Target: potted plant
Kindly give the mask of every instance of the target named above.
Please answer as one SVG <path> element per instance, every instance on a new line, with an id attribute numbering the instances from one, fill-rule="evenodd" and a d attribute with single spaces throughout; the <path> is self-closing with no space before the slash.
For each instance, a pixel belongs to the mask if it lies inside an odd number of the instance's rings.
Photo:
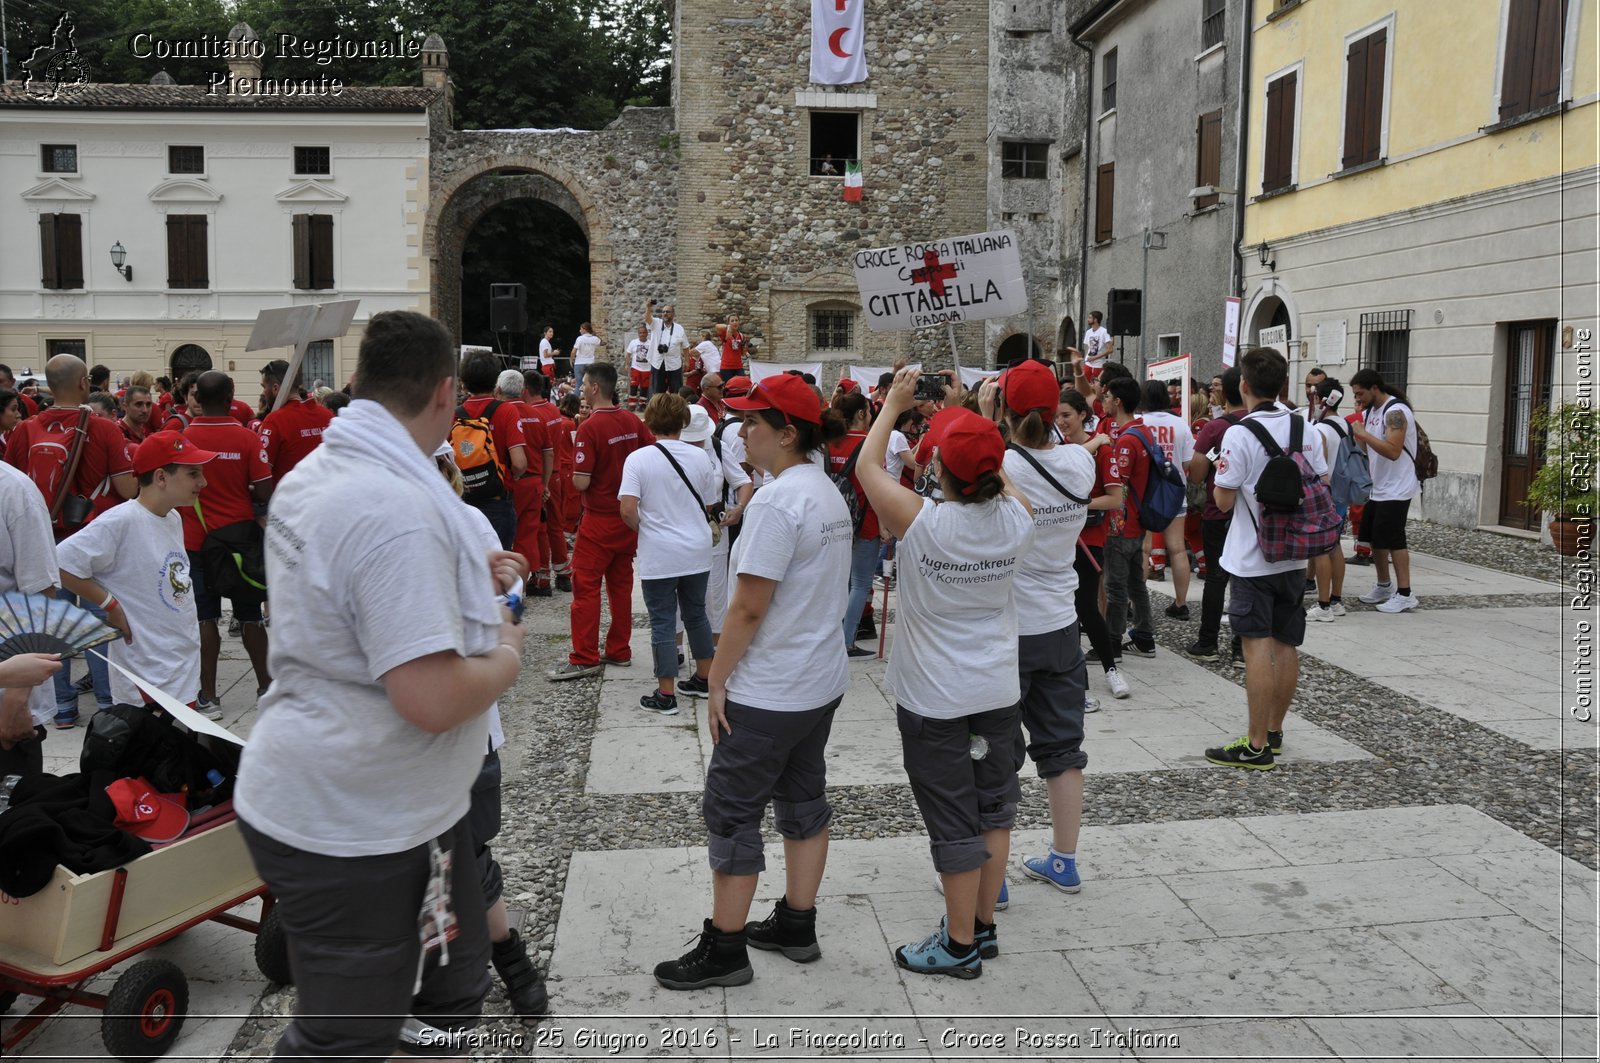
<path id="1" fill-rule="evenodd" d="M 1596 513 L 1600 511 L 1600 494 L 1596 488 L 1596 452 L 1600 439 L 1594 406 L 1569 401 L 1552 408 L 1535 410 L 1533 425 L 1534 439 L 1545 439 L 1544 461 L 1531 481 L 1527 496 L 1528 505 L 1549 515 L 1551 537 L 1557 551 L 1567 557 L 1577 554 L 1581 545 L 1592 545 Z"/>

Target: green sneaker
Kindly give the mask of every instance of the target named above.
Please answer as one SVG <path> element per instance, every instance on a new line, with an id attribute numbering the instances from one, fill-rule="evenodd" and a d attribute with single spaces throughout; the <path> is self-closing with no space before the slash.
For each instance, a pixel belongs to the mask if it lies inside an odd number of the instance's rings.
<path id="1" fill-rule="evenodd" d="M 1258 750 L 1251 746 L 1247 736 L 1243 736 L 1221 747 L 1207 749 L 1205 753 L 1206 759 L 1213 764 L 1258 770 L 1273 770 L 1275 766 L 1274 755 L 1270 745 Z"/>
<path id="2" fill-rule="evenodd" d="M 1280 731 L 1274 731 L 1268 730 L 1268 745 L 1272 753 L 1275 757 L 1282 754 L 1283 740 L 1283 733 Z"/>

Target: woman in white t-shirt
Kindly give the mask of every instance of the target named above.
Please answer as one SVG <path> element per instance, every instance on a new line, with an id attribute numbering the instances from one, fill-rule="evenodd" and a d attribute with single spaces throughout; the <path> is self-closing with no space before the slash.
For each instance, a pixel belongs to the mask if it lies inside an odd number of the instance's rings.
<path id="1" fill-rule="evenodd" d="M 714 746 L 707 772 L 703 804 L 714 889 L 713 909 L 694 950 L 654 968 L 657 982 L 667 989 L 745 985 L 753 976 L 745 946 L 776 951 L 799 963 L 818 958 L 815 902 L 826 860 L 831 807 L 827 797 L 825 751 L 833 716 L 850 681 L 838 623 L 844 614 L 852 523 L 842 496 L 812 455 L 822 446 L 822 406 L 815 391 L 800 378 L 783 374 L 761 381 L 746 398 L 729 397 L 727 406 L 743 414 L 747 461 L 769 471 L 775 479 L 756 493 L 742 519 L 744 528 L 730 556 L 735 584 L 710 677 L 707 724 Z M 769 801 L 784 844 L 787 891 L 767 920 L 745 923 L 764 864 L 761 828 Z"/>
<path id="2" fill-rule="evenodd" d="M 1067 893 L 1079 892 L 1080 880 L 1075 863 L 1083 800 L 1083 771 L 1088 759 L 1082 749 L 1087 678 L 1076 603 L 1078 540 L 1087 519 L 1096 480 L 1096 459 L 1085 447 L 1072 443 L 1056 445 L 1052 428 L 1061 390 L 1054 374 L 1042 361 L 1029 360 L 1007 370 L 1001 390 L 986 383 L 980 391 L 980 407 L 990 413 L 1000 390 L 1010 441 L 1004 466 L 1009 477 L 1032 503 L 1035 531 L 1034 545 L 1018 565 L 1015 583 L 1022 720 L 1029 739 L 1027 751 L 1046 787 L 1053 834 L 1047 853 L 1022 860 L 1023 873 Z"/>
<path id="3" fill-rule="evenodd" d="M 1154 441 L 1187 482 L 1187 467 L 1194 454 L 1194 434 L 1187 420 L 1171 412 L 1168 386 L 1159 380 L 1145 381 L 1141 391 L 1140 419 Z M 1162 574 L 1168 566 L 1173 572 L 1174 601 L 1165 611 L 1169 618 L 1188 620 L 1190 616 L 1187 603 L 1191 574 L 1184 534 L 1186 512 L 1180 512 L 1165 529 L 1147 529 L 1146 546 L 1153 578 L 1165 578 Z"/>
<path id="4" fill-rule="evenodd" d="M 926 499 L 890 478 L 883 466 L 889 434 L 900 413 L 914 404 L 918 369 L 900 370 L 864 447 L 858 467 L 860 481 L 886 530 L 900 539 L 898 627 L 886 676 L 897 701 L 897 718 L 908 777 L 930 837 L 934 865 L 941 878 L 947 912 L 938 929 L 923 940 L 895 949 L 896 962 L 906 970 L 974 979 L 982 973 L 982 954 L 998 954 L 993 914 L 1004 890 L 1010 833 L 1020 795 L 1017 773 L 1021 758 L 1016 608 L 1012 589 L 1017 566 L 1034 542 L 1034 522 L 1028 501 L 1011 483 L 1003 470 L 1004 444 L 994 423 L 962 407 L 945 408 L 931 419 L 932 468 L 942 487 L 944 502 Z"/>
<path id="5" fill-rule="evenodd" d="M 636 567 L 650 619 L 652 654 L 657 688 L 640 699 L 641 706 L 663 715 L 678 714 L 677 693 L 704 698 L 714 650 L 705 602 L 713 537 L 707 520 L 720 483 L 703 446 L 677 438 L 690 421 L 689 405 L 678 395 L 666 392 L 652 397 L 642 416 L 658 443 L 632 451 L 624 461 L 618 493 L 622 521 L 638 532 Z M 676 621 L 680 613 L 696 669 L 694 677 L 677 683 Z"/>
<path id="6" fill-rule="evenodd" d="M 601 341 L 593 332 L 591 323 L 586 321 L 580 325 L 579 332 L 573 343 L 573 371 L 575 376 L 582 377 L 584 367 L 594 362 Z"/>
<path id="7" fill-rule="evenodd" d="M 1336 549 L 1311 559 L 1308 572 L 1316 583 L 1318 605 L 1307 610 L 1307 620 L 1315 622 L 1333 622 L 1337 617 L 1347 615 L 1342 596 L 1346 563 L 1341 549 Z M 1335 378 L 1324 376 L 1314 387 L 1317 398 L 1318 417 L 1312 426 L 1322 443 L 1325 462 L 1330 472 L 1336 468 L 1340 446 L 1351 430 L 1340 412 L 1344 391 L 1343 385 Z M 1335 499 L 1335 507 L 1342 521 L 1348 516 L 1349 506 Z"/>

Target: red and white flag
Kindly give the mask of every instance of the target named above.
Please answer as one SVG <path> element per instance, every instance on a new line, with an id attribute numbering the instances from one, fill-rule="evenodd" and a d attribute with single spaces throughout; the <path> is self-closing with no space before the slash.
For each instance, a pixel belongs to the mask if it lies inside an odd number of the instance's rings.
<path id="1" fill-rule="evenodd" d="M 864 82 L 867 77 L 864 34 L 864 7 L 866 0 L 812 0 L 812 41 L 810 71 L 810 81 L 815 84 L 840 85 Z"/>

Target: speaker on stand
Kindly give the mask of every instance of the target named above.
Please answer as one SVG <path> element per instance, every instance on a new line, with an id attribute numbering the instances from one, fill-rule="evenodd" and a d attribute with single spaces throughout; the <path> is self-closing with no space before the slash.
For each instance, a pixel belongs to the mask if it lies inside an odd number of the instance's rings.
<path id="1" fill-rule="evenodd" d="M 1142 289 L 1110 289 L 1107 298 L 1107 309 L 1109 317 L 1108 330 L 1113 336 L 1140 336 L 1142 329 L 1141 313 L 1142 297 Z"/>
<path id="2" fill-rule="evenodd" d="M 496 338 L 502 358 L 511 358 L 515 364 L 520 357 L 522 341 L 527 329 L 526 288 L 522 283 L 490 284 L 490 326 Z"/>

